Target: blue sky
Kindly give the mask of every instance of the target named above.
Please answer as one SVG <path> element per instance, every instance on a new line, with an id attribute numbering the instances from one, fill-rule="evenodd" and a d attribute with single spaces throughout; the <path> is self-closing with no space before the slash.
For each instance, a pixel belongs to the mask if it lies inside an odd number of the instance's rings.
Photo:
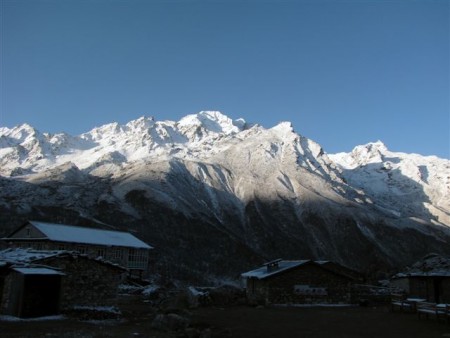
<path id="1" fill-rule="evenodd" d="M 178 120 L 183 116 L 203 110 L 219 110 L 228 116 L 271 127 L 282 121 L 291 121 L 297 132 L 320 143 L 328 153 L 348 151 L 357 145 L 382 139 L 391 151 L 412 152 L 450 158 L 450 130 L 449 1 L 381 0 L 311 1 L 209 1 L 19 0 L 1 0 L 1 89 L 0 126 L 10 127 L 26 122 L 40 130 L 54 133 L 63 131 L 76 135 L 110 122 L 126 123 L 143 115 L 153 116 L 158 120 Z"/>

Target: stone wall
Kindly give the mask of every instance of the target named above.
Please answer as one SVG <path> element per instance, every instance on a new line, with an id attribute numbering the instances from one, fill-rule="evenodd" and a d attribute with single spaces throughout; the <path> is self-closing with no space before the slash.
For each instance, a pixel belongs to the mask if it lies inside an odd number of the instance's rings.
<path id="1" fill-rule="evenodd" d="M 61 309 L 67 309 L 77 305 L 113 305 L 117 297 L 119 284 L 122 282 L 126 274 L 126 270 L 107 263 L 100 262 L 83 256 L 69 256 L 67 257 L 57 257 L 49 258 L 39 261 L 39 263 L 52 267 L 60 269 L 66 275 L 62 277 L 61 298 Z"/>
<path id="2" fill-rule="evenodd" d="M 260 280 L 254 279 L 249 279 L 247 283 L 247 294 L 250 300 L 274 304 L 299 303 L 348 303 L 351 301 L 350 292 L 350 287 L 353 280 L 347 277 L 323 268 L 315 264 L 305 264 L 300 266 Z"/>
<path id="3" fill-rule="evenodd" d="M 13 278 L 12 274 L 6 275 L 8 274 L 3 274 L 1 275 L 0 276 L 0 314 L 4 314 L 8 313 L 12 299 L 11 294 L 12 296 L 12 290 L 14 282 L 14 278 Z"/>

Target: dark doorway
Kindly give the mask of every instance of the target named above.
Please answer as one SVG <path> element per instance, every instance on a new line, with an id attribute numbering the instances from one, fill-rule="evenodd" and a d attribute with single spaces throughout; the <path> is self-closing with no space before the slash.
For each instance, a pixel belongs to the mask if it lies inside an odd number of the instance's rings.
<path id="1" fill-rule="evenodd" d="M 58 314 L 59 308 L 59 303 L 61 284 L 61 276 L 53 274 L 44 275 L 25 275 L 22 304 L 20 316 L 23 317 L 33 317 L 48 316 Z"/>
<path id="2" fill-rule="evenodd" d="M 2 304 L 2 300 L 4 285 L 5 275 L 6 269 L 4 269 L 4 272 L 0 266 L 0 305 Z"/>
<path id="3" fill-rule="evenodd" d="M 439 303 L 441 302 L 441 298 L 442 290 L 441 291 L 442 283 L 442 278 L 434 278 L 433 280 L 434 298 L 435 303 Z"/>
<path id="4" fill-rule="evenodd" d="M 53 315 L 58 314 L 61 289 L 61 279 L 64 274 L 59 271 L 48 268 L 15 267 L 5 276 L 4 287 L 8 285 L 9 291 L 2 302 L 3 310 L 3 314 L 20 317 L 36 317 Z"/>

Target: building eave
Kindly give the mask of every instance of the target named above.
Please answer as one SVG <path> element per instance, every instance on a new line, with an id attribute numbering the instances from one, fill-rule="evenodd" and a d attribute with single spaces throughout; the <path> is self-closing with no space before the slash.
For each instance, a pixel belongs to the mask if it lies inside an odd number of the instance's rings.
<path id="1" fill-rule="evenodd" d="M 0 238 L 0 240 L 7 242 L 12 242 L 19 241 L 23 242 L 24 241 L 30 242 L 41 241 L 50 241 L 47 237 L 39 238 L 10 238 L 6 237 L 4 238 Z"/>

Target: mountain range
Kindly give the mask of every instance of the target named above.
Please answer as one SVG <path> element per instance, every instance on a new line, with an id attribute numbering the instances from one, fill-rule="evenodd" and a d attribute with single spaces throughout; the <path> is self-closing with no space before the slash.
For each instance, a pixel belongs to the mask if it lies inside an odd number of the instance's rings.
<path id="1" fill-rule="evenodd" d="M 239 273 L 273 258 L 333 260 L 375 277 L 398 270 L 431 252 L 450 256 L 450 161 L 433 156 L 392 152 L 380 141 L 355 147 L 350 153 L 329 154 L 317 143 L 297 133 L 289 122 L 283 122 L 269 129 L 240 120 L 233 120 L 219 112 L 205 111 L 183 117 L 180 121 L 156 121 L 151 117 L 142 117 L 123 125 L 111 123 L 77 136 L 43 133 L 26 124 L 10 128 L 0 127 L 0 237 L 26 220 L 30 219 L 107 228 L 129 231 L 155 247 L 155 268 L 160 274 L 174 278 L 202 281 L 236 279 Z"/>

